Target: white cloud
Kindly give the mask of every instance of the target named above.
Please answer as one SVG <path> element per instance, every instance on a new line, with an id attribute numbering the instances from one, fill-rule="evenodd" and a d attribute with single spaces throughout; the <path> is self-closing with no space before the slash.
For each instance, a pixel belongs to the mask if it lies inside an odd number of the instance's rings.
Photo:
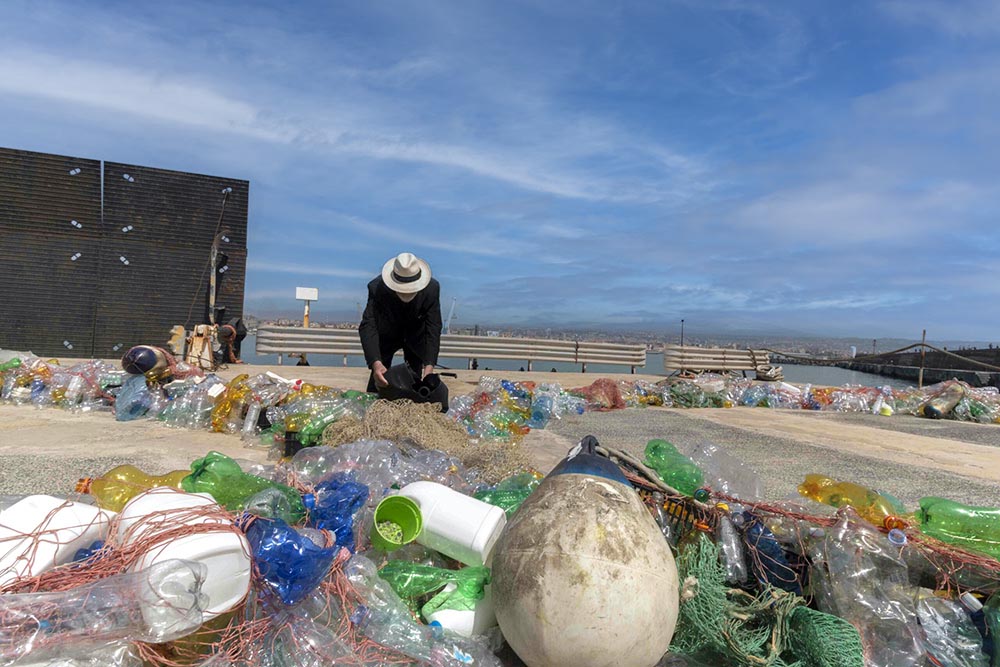
<path id="1" fill-rule="evenodd" d="M 9 95 L 47 99 L 64 105 L 69 114 L 76 105 L 143 117 L 156 121 L 193 126 L 210 130 L 233 132 L 270 141 L 287 141 L 290 137 L 288 132 L 262 122 L 260 113 L 254 106 L 225 96 L 204 83 L 163 77 L 136 69 L 88 61 L 71 57 L 59 57 L 32 51 L 0 51 L 0 92 Z"/>

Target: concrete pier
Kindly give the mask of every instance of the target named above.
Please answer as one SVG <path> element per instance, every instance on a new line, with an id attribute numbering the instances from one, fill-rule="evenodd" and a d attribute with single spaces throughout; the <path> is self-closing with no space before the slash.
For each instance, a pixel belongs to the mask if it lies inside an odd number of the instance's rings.
<path id="1" fill-rule="evenodd" d="M 975 387 L 984 387 L 989 386 L 1000 387 L 1000 373 L 995 372 L 954 369 L 947 369 L 925 368 L 923 376 L 924 386 L 948 380 L 955 379 L 961 380 Z M 889 364 L 862 362 L 852 362 L 837 364 L 844 368 L 862 372 L 900 379 L 912 382 L 915 387 L 918 381 L 920 368 L 916 366 L 905 366 Z"/>

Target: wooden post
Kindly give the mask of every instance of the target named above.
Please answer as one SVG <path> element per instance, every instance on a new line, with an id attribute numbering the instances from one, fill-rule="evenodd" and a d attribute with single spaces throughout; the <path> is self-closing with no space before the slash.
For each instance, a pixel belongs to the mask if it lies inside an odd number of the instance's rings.
<path id="1" fill-rule="evenodd" d="M 922 389 L 923 377 L 925 361 L 925 357 L 926 349 L 924 346 L 926 342 L 926 329 L 924 329 L 922 334 L 921 349 L 921 362 L 918 377 L 918 389 Z"/>

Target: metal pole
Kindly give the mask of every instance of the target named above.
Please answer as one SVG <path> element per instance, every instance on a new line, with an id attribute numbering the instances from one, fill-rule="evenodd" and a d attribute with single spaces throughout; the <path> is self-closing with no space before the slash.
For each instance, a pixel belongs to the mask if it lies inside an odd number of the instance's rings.
<path id="1" fill-rule="evenodd" d="M 681 318 L 680 346 L 683 347 L 684 345 L 684 324 L 685 320 Z"/>
<path id="2" fill-rule="evenodd" d="M 922 333 L 921 350 L 921 362 L 918 377 L 918 389 L 922 389 L 923 377 L 925 361 L 925 357 L 926 349 L 925 345 L 926 343 L 926 329 L 924 329 Z"/>
<path id="3" fill-rule="evenodd" d="M 303 327 L 307 329 L 309 328 L 310 300 L 305 300 L 304 312 L 303 321 Z M 300 360 L 299 365 L 306 365 L 307 360 L 305 352 L 300 355 Z"/>

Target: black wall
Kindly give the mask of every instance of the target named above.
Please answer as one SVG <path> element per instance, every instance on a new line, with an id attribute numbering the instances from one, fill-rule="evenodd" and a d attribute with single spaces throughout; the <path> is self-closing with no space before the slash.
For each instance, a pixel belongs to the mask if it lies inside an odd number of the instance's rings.
<path id="1" fill-rule="evenodd" d="M 206 321 L 210 251 L 217 232 L 225 236 L 219 246 L 221 254 L 217 306 L 226 306 L 225 318 L 242 316 L 246 261 L 248 182 L 237 180 L 114 163 L 97 161 L 0 148 L 0 348 L 30 350 L 39 355 L 113 358 L 132 345 L 143 343 L 163 345 L 173 325 L 192 326 Z"/>

